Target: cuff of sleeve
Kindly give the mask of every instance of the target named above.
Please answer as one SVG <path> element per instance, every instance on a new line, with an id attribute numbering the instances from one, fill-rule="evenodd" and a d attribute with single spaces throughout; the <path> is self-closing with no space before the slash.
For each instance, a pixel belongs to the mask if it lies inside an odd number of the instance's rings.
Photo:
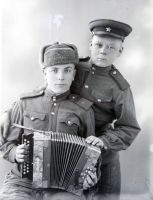
<path id="1" fill-rule="evenodd" d="M 14 163 L 15 162 L 16 162 L 15 156 L 16 158 L 16 150 L 17 146 L 15 146 L 10 150 L 8 158 L 10 162 Z"/>
<path id="2" fill-rule="evenodd" d="M 109 142 L 105 136 L 100 136 L 102 137 L 98 137 L 103 141 L 104 145 L 102 150 L 106 150 L 106 151 L 110 149 L 110 147 Z"/>

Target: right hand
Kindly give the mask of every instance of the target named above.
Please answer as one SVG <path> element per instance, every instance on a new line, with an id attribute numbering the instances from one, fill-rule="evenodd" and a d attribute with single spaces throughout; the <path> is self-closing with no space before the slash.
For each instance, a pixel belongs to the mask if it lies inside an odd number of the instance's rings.
<path id="1" fill-rule="evenodd" d="M 0 142 L 3 144 L 5 140 L 8 135 L 10 125 L 9 112 L 8 110 L 8 112 L 4 112 L 0 118 Z"/>
<path id="2" fill-rule="evenodd" d="M 27 161 L 28 157 L 28 146 L 26 144 L 22 144 L 18 146 L 17 146 L 16 150 L 15 154 L 16 152 L 15 158 L 18 163 L 22 163 L 26 161 Z"/>

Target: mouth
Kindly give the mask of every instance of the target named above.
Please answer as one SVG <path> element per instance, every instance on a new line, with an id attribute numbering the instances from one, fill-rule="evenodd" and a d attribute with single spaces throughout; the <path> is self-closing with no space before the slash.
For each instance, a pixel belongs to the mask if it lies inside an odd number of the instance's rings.
<path id="1" fill-rule="evenodd" d="M 108 59 L 104 58 L 97 58 L 98 61 L 106 61 Z"/>
<path id="2" fill-rule="evenodd" d="M 55 84 L 55 86 L 62 87 L 66 86 L 66 84 Z"/>

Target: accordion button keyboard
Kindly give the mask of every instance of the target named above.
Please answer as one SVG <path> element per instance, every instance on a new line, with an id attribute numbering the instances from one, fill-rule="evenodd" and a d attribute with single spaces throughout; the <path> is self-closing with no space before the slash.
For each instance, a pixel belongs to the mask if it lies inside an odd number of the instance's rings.
<path id="1" fill-rule="evenodd" d="M 32 156 L 33 139 L 32 141 L 33 134 L 28 134 L 30 135 L 23 134 L 22 142 L 24 145 L 25 143 L 28 148 L 27 151 L 27 159 L 24 163 L 23 161 L 22 168 L 22 177 L 27 177 L 31 179 L 32 179 L 32 166 L 33 168 L 32 163 L 32 158 L 31 154 Z"/>

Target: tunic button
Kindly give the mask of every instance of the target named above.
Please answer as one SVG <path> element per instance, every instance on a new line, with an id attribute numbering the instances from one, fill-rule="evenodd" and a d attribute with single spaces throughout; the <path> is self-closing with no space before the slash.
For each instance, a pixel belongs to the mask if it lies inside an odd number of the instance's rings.
<path id="1" fill-rule="evenodd" d="M 104 149 L 107 150 L 107 146 L 104 146 Z"/>
<path id="2" fill-rule="evenodd" d="M 83 86 L 86 88 L 89 88 L 89 86 L 87 85 Z"/>
<path id="3" fill-rule="evenodd" d="M 58 104 L 54 103 L 54 107 L 55 106 Z"/>
<path id="4" fill-rule="evenodd" d="M 55 113 L 53 112 L 51 112 L 51 115 L 55 115 Z"/>
<path id="5" fill-rule="evenodd" d="M 92 67 L 93 70 L 95 70 L 95 67 Z"/>
<path id="6" fill-rule="evenodd" d="M 117 71 L 113 71 L 113 74 L 116 75 L 117 73 Z"/>
<path id="7" fill-rule="evenodd" d="M 72 99 L 75 99 L 75 96 L 72 96 Z"/>
<path id="8" fill-rule="evenodd" d="M 33 117 L 29 118 L 33 121 L 35 118 Z"/>
<path id="9" fill-rule="evenodd" d="M 56 96 L 53 96 L 53 101 L 56 101 Z"/>
<path id="10" fill-rule="evenodd" d="M 68 121 L 69 126 L 71 123 L 71 121 Z"/>
<path id="11" fill-rule="evenodd" d="M 101 99 L 97 99 L 98 102 L 101 102 Z"/>
<path id="12" fill-rule="evenodd" d="M 92 71 L 92 74 L 94 74 L 96 73 Z"/>

